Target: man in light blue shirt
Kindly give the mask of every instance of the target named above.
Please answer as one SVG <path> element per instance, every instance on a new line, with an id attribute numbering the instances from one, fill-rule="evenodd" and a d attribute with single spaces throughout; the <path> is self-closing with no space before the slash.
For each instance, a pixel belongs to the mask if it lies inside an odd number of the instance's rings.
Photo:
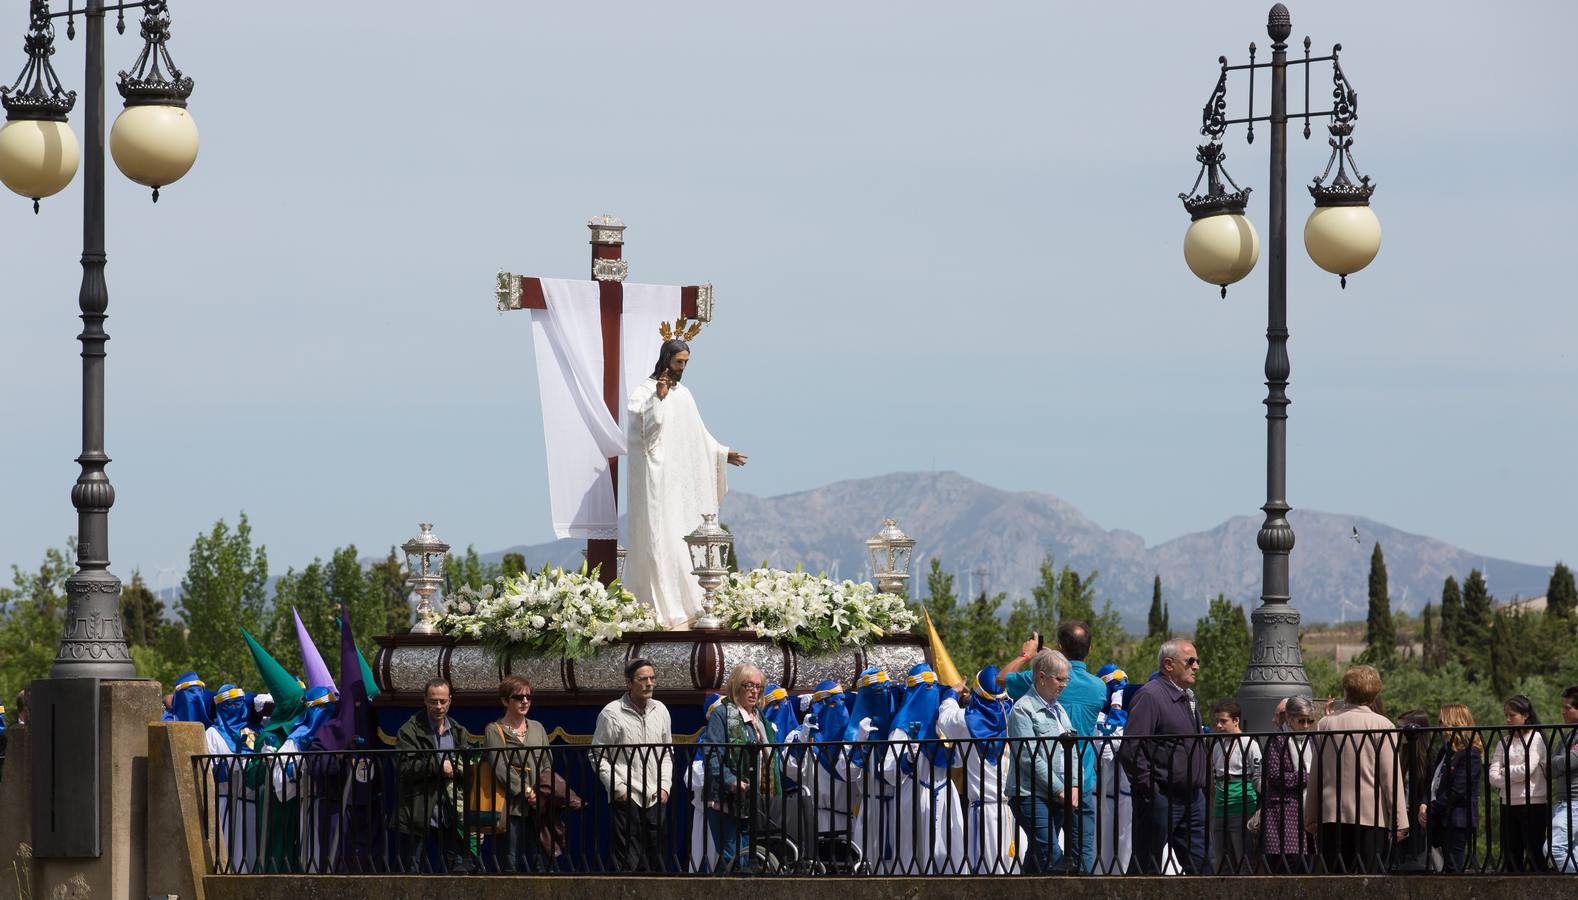
<path id="1" fill-rule="evenodd" d="M 1017 701 L 1009 713 L 1007 729 L 1010 759 L 1008 791 L 1017 825 L 1030 839 L 1023 865 L 1026 874 L 1055 871 L 1063 859 L 1058 845 L 1059 819 L 1066 819 L 1078 808 L 1082 790 L 1067 777 L 1075 771 L 1059 736 L 1074 733 L 1073 724 L 1058 699 L 1069 683 L 1071 667 L 1068 658 L 1055 650 L 1041 650 L 1030 663 L 1032 688 Z"/>

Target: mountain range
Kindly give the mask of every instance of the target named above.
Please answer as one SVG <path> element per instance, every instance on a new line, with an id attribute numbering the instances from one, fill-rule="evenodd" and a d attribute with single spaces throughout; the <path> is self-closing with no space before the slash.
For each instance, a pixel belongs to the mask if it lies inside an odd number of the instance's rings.
<path id="1" fill-rule="evenodd" d="M 768 564 L 860 579 L 870 575 L 864 542 L 891 516 L 916 543 L 911 595 L 924 594 L 924 574 L 932 557 L 956 575 L 959 592 L 986 590 L 1027 598 L 1045 554 L 1085 575 L 1095 569 L 1097 601 L 1110 600 L 1129 628 L 1143 628 L 1155 576 L 1160 575 L 1173 623 L 1182 630 L 1203 613 L 1209 598 L 1221 592 L 1250 610 L 1259 602 L 1262 558 L 1255 540 L 1263 515 L 1233 517 L 1209 529 L 1150 546 L 1135 532 L 1100 527 L 1068 502 L 1049 494 L 1000 490 L 951 472 L 901 473 L 839 482 L 816 489 L 769 498 L 731 491 L 719 515 L 736 537 L 736 553 L 742 565 Z M 1409 533 L 1363 516 L 1299 509 L 1288 516 L 1297 537 L 1291 565 L 1292 598 L 1308 623 L 1365 617 L 1372 543 L 1380 541 L 1387 565 L 1393 610 L 1417 611 L 1440 596 L 1444 579 L 1480 568 L 1498 599 L 1544 594 L 1551 570 L 1546 567 L 1487 557 L 1427 536 Z M 530 565 L 580 566 L 584 541 L 562 540 L 545 544 L 513 547 L 483 556 L 496 561 L 506 552 L 521 553 Z"/>

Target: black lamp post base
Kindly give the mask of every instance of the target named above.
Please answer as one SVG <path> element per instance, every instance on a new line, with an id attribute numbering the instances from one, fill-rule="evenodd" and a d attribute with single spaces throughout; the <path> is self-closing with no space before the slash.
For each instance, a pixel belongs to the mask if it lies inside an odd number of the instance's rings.
<path id="1" fill-rule="evenodd" d="M 121 583 L 117 577 L 102 569 L 75 573 L 66 580 L 66 588 L 68 601 L 62 638 L 50 678 L 69 678 L 134 679 L 138 677 L 125 639 L 119 611 Z"/>

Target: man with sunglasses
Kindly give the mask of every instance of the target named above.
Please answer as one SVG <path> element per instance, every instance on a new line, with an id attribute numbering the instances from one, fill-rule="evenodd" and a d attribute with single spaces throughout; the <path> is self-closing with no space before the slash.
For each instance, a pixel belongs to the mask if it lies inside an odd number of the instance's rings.
<path id="1" fill-rule="evenodd" d="M 1131 780 L 1134 833 L 1131 869 L 1146 874 L 1159 874 L 1170 847 L 1171 857 L 1189 874 L 1209 872 L 1205 854 L 1205 798 L 1207 751 L 1200 738 L 1201 724 L 1193 688 L 1200 665 L 1195 646 L 1189 640 L 1177 639 L 1164 642 L 1158 654 L 1158 674 L 1138 690 L 1128 708 L 1128 718 L 1118 759 Z"/>

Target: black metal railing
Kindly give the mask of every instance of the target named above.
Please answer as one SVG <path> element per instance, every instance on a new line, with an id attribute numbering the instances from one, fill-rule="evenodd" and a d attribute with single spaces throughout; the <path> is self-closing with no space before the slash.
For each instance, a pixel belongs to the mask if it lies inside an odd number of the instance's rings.
<path id="1" fill-rule="evenodd" d="M 1570 774 L 1551 775 L 1553 756 L 1578 759 L 1578 730 L 1485 728 L 1296 733 L 747 745 L 560 745 L 537 749 L 380 750 L 199 756 L 193 760 L 205 835 L 218 874 L 407 872 L 870 874 L 878 875 L 1066 873 L 1369 874 L 1578 872 L 1567 843 L 1578 815 Z"/>

